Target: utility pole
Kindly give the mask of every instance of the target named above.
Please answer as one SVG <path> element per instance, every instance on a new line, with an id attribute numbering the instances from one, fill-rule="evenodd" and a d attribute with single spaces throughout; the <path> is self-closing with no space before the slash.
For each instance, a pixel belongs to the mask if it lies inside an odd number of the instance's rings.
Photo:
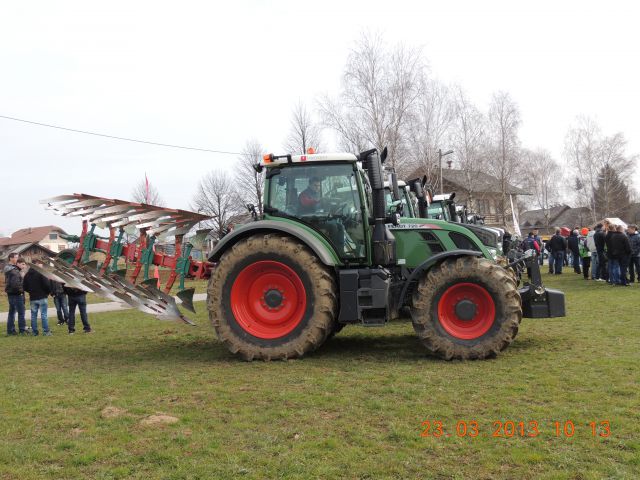
<path id="1" fill-rule="evenodd" d="M 440 177 L 440 186 L 441 194 L 443 194 L 444 193 L 443 188 L 443 175 L 442 158 L 448 155 L 453 153 L 453 150 L 449 150 L 443 154 L 441 149 L 439 149 L 438 152 L 439 159 Z"/>

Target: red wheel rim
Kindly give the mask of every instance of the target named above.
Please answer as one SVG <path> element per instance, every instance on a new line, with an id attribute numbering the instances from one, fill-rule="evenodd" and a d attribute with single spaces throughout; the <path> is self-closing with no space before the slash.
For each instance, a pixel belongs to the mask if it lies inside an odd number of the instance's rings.
<path id="1" fill-rule="evenodd" d="M 438 303 L 438 320 L 447 333 L 459 339 L 470 340 L 478 338 L 485 334 L 493 325 L 495 317 L 495 303 L 488 291 L 482 286 L 472 283 L 459 283 L 448 288 L 444 293 Z M 464 318 L 460 316 L 460 304 L 472 309 L 473 313 Z"/>
<path id="2" fill-rule="evenodd" d="M 269 339 L 279 338 L 288 334 L 296 328 L 302 320 L 306 309 L 306 291 L 300 278 L 293 269 L 280 262 L 274 261 L 258 261 L 244 268 L 236 278 L 231 290 L 231 308 L 234 316 L 239 325 L 248 333 L 258 338 Z"/>

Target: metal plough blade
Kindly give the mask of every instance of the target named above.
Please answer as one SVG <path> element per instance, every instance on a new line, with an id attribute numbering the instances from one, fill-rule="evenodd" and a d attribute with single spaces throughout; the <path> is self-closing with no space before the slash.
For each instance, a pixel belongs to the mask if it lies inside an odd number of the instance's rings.
<path id="1" fill-rule="evenodd" d="M 192 312 L 196 314 L 193 302 L 193 297 L 195 292 L 195 288 L 189 288 L 177 292 L 176 296 L 181 300 L 183 307 Z"/>
<path id="2" fill-rule="evenodd" d="M 51 259 L 47 265 L 41 266 L 30 264 L 30 267 L 37 271 L 50 280 L 60 282 L 70 287 L 97 294 L 115 301 L 122 302 L 145 313 L 151 314 L 162 320 L 180 320 L 193 326 L 195 324 L 183 315 L 178 308 L 175 298 L 153 287 L 146 285 L 135 285 L 116 274 L 101 276 L 96 268 L 97 264 L 91 261 L 82 266 L 72 266 L 59 259 Z"/>

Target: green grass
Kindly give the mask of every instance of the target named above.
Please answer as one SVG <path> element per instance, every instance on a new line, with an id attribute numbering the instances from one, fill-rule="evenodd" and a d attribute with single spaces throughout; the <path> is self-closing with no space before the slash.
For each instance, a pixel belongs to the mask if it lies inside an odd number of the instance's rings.
<path id="1" fill-rule="evenodd" d="M 407 323 L 395 323 L 379 330 L 350 326 L 316 352 L 300 361 L 244 363 L 229 354 L 216 340 L 201 303 L 196 304 L 198 327 L 162 322 L 134 311 L 94 315 L 90 318 L 96 334 L 67 336 L 58 328 L 52 338 L 0 338 L 3 366 L 0 372 L 0 479 L 70 478 L 121 479 L 254 478 L 563 478 L 572 479 L 637 478 L 640 467 L 638 375 L 640 332 L 637 310 L 638 286 L 618 288 L 584 280 L 571 272 L 547 282 L 566 291 L 569 317 L 556 319 L 524 320 L 516 341 L 495 361 L 447 362 L 426 357 Z M 539 422 L 539 437 L 491 438 L 493 421 Z M 451 437 L 420 438 L 422 421 L 441 421 Z M 477 438 L 456 438 L 454 427 L 459 420 L 479 422 L 480 434 Z M 573 420 L 576 434 L 571 438 L 555 437 L 553 421 Z M 589 421 L 611 421 L 611 434 L 609 438 L 592 437 Z M 179 421 L 169 425 L 144 425 L 141 421 L 154 414 L 174 415 Z M 108 406 L 120 409 L 116 417 L 101 413 Z"/>

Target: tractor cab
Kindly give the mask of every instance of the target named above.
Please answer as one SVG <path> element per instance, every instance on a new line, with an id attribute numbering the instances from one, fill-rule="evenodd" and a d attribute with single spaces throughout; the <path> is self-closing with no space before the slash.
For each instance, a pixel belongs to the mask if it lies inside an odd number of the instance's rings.
<path id="1" fill-rule="evenodd" d="M 362 171 L 358 169 L 356 157 L 351 154 L 336 154 L 330 155 L 313 154 L 307 155 L 278 157 L 266 154 L 261 165 L 266 168 L 267 187 L 265 193 L 265 218 L 276 217 L 302 223 L 320 234 L 331 245 L 342 260 L 355 261 L 365 260 L 367 251 L 366 247 L 365 222 L 363 215 L 365 201 L 363 196 L 364 186 Z"/>
<path id="2" fill-rule="evenodd" d="M 405 181 L 399 180 L 397 181 L 398 189 L 398 197 L 396 200 L 395 198 L 390 181 L 384 181 L 385 193 L 385 200 L 388 212 L 393 212 L 395 209 L 396 202 L 400 202 L 400 213 L 402 217 L 409 218 L 415 218 L 417 217 L 414 200 L 408 186 Z"/>

